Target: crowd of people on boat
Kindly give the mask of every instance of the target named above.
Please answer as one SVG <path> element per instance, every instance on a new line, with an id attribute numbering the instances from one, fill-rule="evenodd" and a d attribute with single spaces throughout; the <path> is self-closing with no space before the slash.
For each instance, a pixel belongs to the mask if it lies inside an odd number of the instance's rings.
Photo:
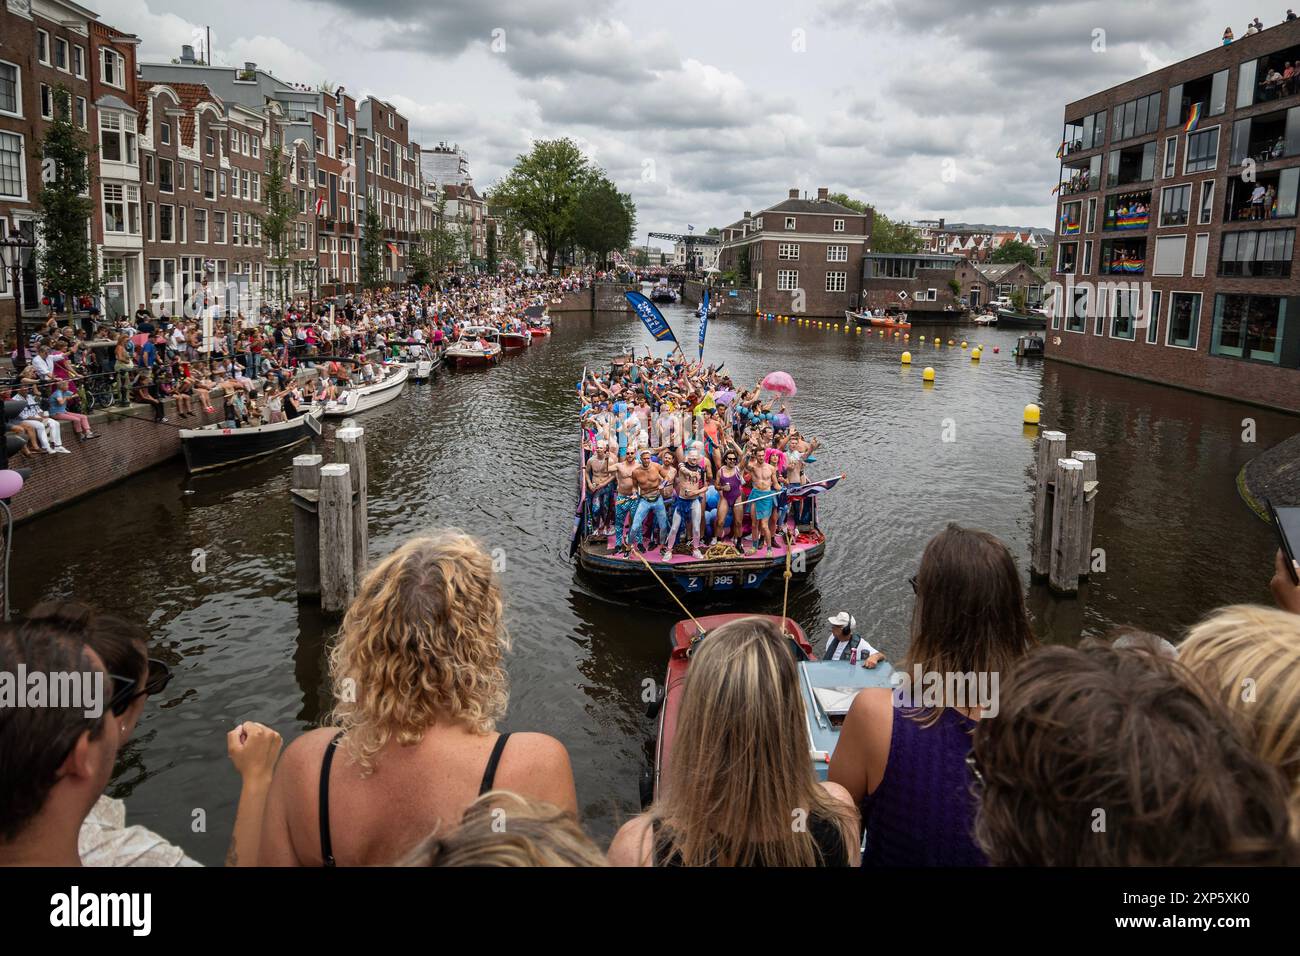
<path id="1" fill-rule="evenodd" d="M 679 347 L 666 357 L 627 355 L 617 360 L 609 371 L 588 370 L 580 387 L 583 403 L 580 413 L 585 459 L 583 479 L 587 498 L 586 532 L 606 538 L 609 552 L 630 555 L 634 549 L 653 560 L 667 560 L 687 538 L 692 558 L 703 559 L 703 546 L 728 545 L 740 554 L 781 554 L 811 529 L 813 503 L 805 494 L 806 469 L 820 443 L 793 427 L 786 405 L 763 391 L 763 381 L 741 390 L 720 368 L 687 359 Z"/>
<path id="2" fill-rule="evenodd" d="M 354 383 L 382 377 L 382 365 L 427 348 L 434 355 L 470 324 L 508 330 L 526 326 L 525 310 L 593 280 L 586 273 L 557 279 L 521 275 L 449 276 L 437 285 L 356 292 L 320 302 L 293 301 L 278 309 L 266 304 L 249 315 L 237 309 L 216 317 L 205 340 L 203 318 L 171 315 L 165 307 L 156 312 L 147 302 L 112 322 L 69 325 L 54 311 L 20 357 L 15 340 L 10 342 L 10 358 L 15 370 L 0 391 L 0 399 L 24 399 L 23 412 L 5 423 L 6 432 L 24 437 L 22 455 L 66 453 L 60 423 L 70 423 L 79 441 L 96 438 L 87 413 L 107 404 L 133 406 L 159 424 L 195 417 L 199 410 L 224 412 L 221 418 L 231 425 L 269 423 L 291 416 L 324 393 L 331 398 Z"/>
<path id="3" fill-rule="evenodd" d="M 1006 544 L 987 532 L 952 524 L 931 538 L 920 555 L 910 625 L 897 673 L 1000 674 L 997 698 L 980 702 L 912 697 L 887 688 L 861 690 L 848 711 L 824 783 L 814 773 L 796 663 L 788 636 L 768 617 L 736 618 L 701 637 L 693 649 L 677 716 L 672 755 L 658 799 L 626 819 L 605 849 L 583 827 L 566 745 L 546 732 L 498 731 L 509 701 L 502 587 L 485 546 L 456 529 L 408 540 L 365 576 L 328 658 L 336 705 L 328 721 L 281 748 L 281 733 L 250 719 L 227 735 L 228 754 L 242 782 L 227 864 L 297 866 L 684 866 L 1278 865 L 1296 863 L 1300 821 L 1300 593 L 1279 553 L 1270 585 L 1277 605 L 1221 607 L 1175 638 L 1126 629 L 1069 646 L 1040 645 L 1031 629 L 1021 576 Z M 194 866 L 186 850 L 127 820 L 123 802 L 105 795 L 118 755 L 173 676 L 139 625 L 75 604 L 47 602 L 0 630 L 0 674 L 89 674 L 104 681 L 107 703 L 99 714 L 77 706 L 0 707 L 0 865 Z M 828 653 L 849 642 L 855 616 L 837 614 Z"/>

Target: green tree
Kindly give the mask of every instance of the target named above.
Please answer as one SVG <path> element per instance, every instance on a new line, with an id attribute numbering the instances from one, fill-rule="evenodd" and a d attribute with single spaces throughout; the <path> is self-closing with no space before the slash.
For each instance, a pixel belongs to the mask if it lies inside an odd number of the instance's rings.
<path id="1" fill-rule="evenodd" d="M 278 301 L 282 305 L 287 298 L 290 253 L 296 211 L 279 149 L 272 146 L 263 187 L 263 196 L 266 209 L 261 226 L 275 281 L 267 283 L 278 291 Z"/>
<path id="2" fill-rule="evenodd" d="M 382 222 L 375 203 L 367 203 L 360 251 L 359 278 L 363 288 L 371 289 L 380 286 L 383 280 L 383 249 Z"/>
<path id="3" fill-rule="evenodd" d="M 496 274 L 498 266 L 497 257 L 498 252 L 497 243 L 497 227 L 495 221 L 489 220 L 486 227 L 486 266 L 488 274 Z"/>
<path id="4" fill-rule="evenodd" d="M 604 267 L 611 251 L 624 248 L 631 242 L 635 228 L 635 206 L 629 194 L 620 193 L 603 171 L 593 169 L 583 184 L 574 206 L 574 242 L 588 253 L 599 266 Z"/>
<path id="5" fill-rule="evenodd" d="M 948 285 L 954 298 L 961 298 L 962 287 L 960 282 L 956 278 L 948 280 Z"/>
<path id="6" fill-rule="evenodd" d="M 91 198 L 90 146 L 71 118 L 71 94 L 61 83 L 54 91 L 55 118 L 50 124 L 40 145 L 40 153 L 45 161 L 42 186 L 36 197 L 39 210 L 37 271 L 45 290 L 63 295 L 67 312 L 72 312 L 75 297 L 99 290 L 98 262 L 87 234 L 87 223 L 93 214 L 94 202 Z"/>
<path id="7" fill-rule="evenodd" d="M 1026 243 L 1012 240 L 1004 243 L 994 250 L 991 256 L 991 263 L 1008 264 L 1022 262 L 1031 267 L 1037 264 L 1038 253 L 1033 247 Z"/>
<path id="8" fill-rule="evenodd" d="M 854 199 L 842 192 L 828 194 L 828 200 L 835 203 L 845 206 L 859 213 L 866 213 L 868 208 L 867 203 Z"/>
<path id="9" fill-rule="evenodd" d="M 425 233 L 424 239 L 428 246 L 430 270 L 436 278 L 440 276 L 455 264 L 458 245 L 455 233 L 448 221 L 446 192 L 441 186 L 437 186 L 435 204 L 433 229 Z"/>
<path id="10" fill-rule="evenodd" d="M 870 241 L 870 251 L 881 253 L 913 253 L 922 251 L 923 243 L 919 230 L 900 222 L 891 219 L 880 211 L 874 211 Z M 833 193 L 828 196 L 829 200 L 843 205 L 860 213 L 867 213 L 870 207 L 866 203 L 852 198 L 843 193 Z"/>
<path id="11" fill-rule="evenodd" d="M 455 232 L 456 248 L 456 256 L 459 261 L 464 263 L 469 268 L 473 267 L 475 252 L 475 238 L 473 230 L 473 222 L 467 213 L 462 211 L 457 218 L 457 228 Z"/>
<path id="12" fill-rule="evenodd" d="M 553 269 L 557 254 L 573 240 L 575 222 L 574 211 L 578 196 L 590 168 L 589 162 L 572 139 L 536 140 L 529 153 L 519 155 L 509 174 L 491 190 L 491 202 L 505 208 L 516 222 L 534 233 L 542 247 L 548 273 Z"/>

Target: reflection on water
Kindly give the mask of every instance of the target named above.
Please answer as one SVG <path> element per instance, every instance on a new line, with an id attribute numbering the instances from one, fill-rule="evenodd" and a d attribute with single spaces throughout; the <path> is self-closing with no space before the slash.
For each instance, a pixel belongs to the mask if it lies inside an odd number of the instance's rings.
<path id="1" fill-rule="evenodd" d="M 870 641 L 895 656 L 904 648 L 912 597 L 908 583 L 926 539 L 952 519 L 983 527 L 1004 538 L 1027 570 L 1034 443 L 1020 424 L 1026 402 L 1042 403 L 1044 424 L 1068 432 L 1070 447 L 1098 453 L 1101 485 L 1094 544 L 1106 551 L 1107 568 L 1074 600 L 1055 600 L 1037 586 L 1030 593 L 1036 628 L 1044 640 L 1066 643 L 1124 622 L 1172 635 L 1212 607 L 1230 601 L 1266 601 L 1273 545 L 1270 531 L 1236 498 L 1234 475 L 1252 455 L 1296 431 L 1296 419 L 1073 367 L 1013 360 L 1014 332 L 971 328 L 914 331 L 988 346 L 978 365 L 960 348 L 910 342 L 913 366 L 899 365 L 903 340 L 743 319 L 711 321 L 707 354 L 745 385 L 778 368 L 790 372 L 801 391 L 788 405 L 800 428 L 823 439 L 813 475 L 847 474 L 847 480 L 822 499 L 820 514 L 830 537 L 827 555 L 803 590 L 791 595 L 790 612 L 821 645 L 828 615 L 845 608 L 870 625 Z M 542 729 L 570 748 L 585 820 L 601 839 L 636 808 L 637 778 L 652 724 L 644 717 L 643 680 L 662 678 L 673 614 L 667 607 L 629 609 L 616 594 L 595 594 L 567 561 L 576 462 L 574 390 L 585 366 L 604 365 L 612 351 L 647 339 L 632 315 L 558 316 L 556 334 L 493 370 L 448 373 L 431 385 L 409 385 L 401 398 L 361 417 L 368 445 L 372 561 L 411 535 L 455 524 L 505 555 L 512 689 L 506 729 Z M 11 578 L 16 607 L 68 594 L 146 622 L 176 675 L 164 698 L 152 702 L 119 764 L 112 792 L 128 798 L 130 820 L 156 830 L 208 864 L 222 861 L 239 784 L 226 760 L 224 734 L 246 717 L 272 724 L 289 739 L 324 715 L 328 706 L 325 654 L 334 626 L 294 595 L 289 455 L 191 479 L 178 463 L 162 466 L 18 530 Z M 694 342 L 695 321 L 684 308 L 665 309 L 681 340 Z M 1259 444 L 1241 443 L 1242 420 L 1255 418 Z M 206 810 L 207 833 L 191 833 L 192 813 Z M 206 572 L 192 570 L 194 549 L 206 550 Z M 921 387 L 926 365 L 937 370 L 934 388 Z M 753 609 L 779 611 L 779 597 Z"/>

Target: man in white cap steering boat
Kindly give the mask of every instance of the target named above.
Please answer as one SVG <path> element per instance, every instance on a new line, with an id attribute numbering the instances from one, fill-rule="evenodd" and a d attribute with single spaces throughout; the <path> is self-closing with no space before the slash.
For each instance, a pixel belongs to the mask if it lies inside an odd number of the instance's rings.
<path id="1" fill-rule="evenodd" d="M 822 660 L 850 660 L 856 651 L 857 659 L 862 661 L 864 667 L 873 668 L 885 658 L 884 654 L 873 647 L 861 635 L 853 633 L 856 623 L 856 619 L 845 610 L 827 619 L 832 628 L 823 656 Z"/>

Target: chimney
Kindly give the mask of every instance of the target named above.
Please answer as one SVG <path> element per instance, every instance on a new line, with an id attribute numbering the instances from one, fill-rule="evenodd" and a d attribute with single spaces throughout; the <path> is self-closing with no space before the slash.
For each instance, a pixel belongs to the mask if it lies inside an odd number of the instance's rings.
<path id="1" fill-rule="evenodd" d="M 789 190 L 788 197 L 790 199 L 799 199 L 799 192 L 798 188 L 792 188 Z"/>
<path id="2" fill-rule="evenodd" d="M 183 64 L 194 64 L 195 60 L 194 47 L 191 45 L 183 45 L 181 51 L 180 62 Z"/>
<path id="3" fill-rule="evenodd" d="M 752 213 L 748 210 L 744 212 L 744 218 L 747 219 L 751 218 Z"/>
<path id="4" fill-rule="evenodd" d="M 940 229 L 944 228 L 945 224 L 945 220 L 942 216 L 939 221 L 939 227 Z"/>
<path id="5" fill-rule="evenodd" d="M 828 187 L 819 187 L 817 191 L 817 200 L 823 202 L 827 201 L 828 195 Z"/>

